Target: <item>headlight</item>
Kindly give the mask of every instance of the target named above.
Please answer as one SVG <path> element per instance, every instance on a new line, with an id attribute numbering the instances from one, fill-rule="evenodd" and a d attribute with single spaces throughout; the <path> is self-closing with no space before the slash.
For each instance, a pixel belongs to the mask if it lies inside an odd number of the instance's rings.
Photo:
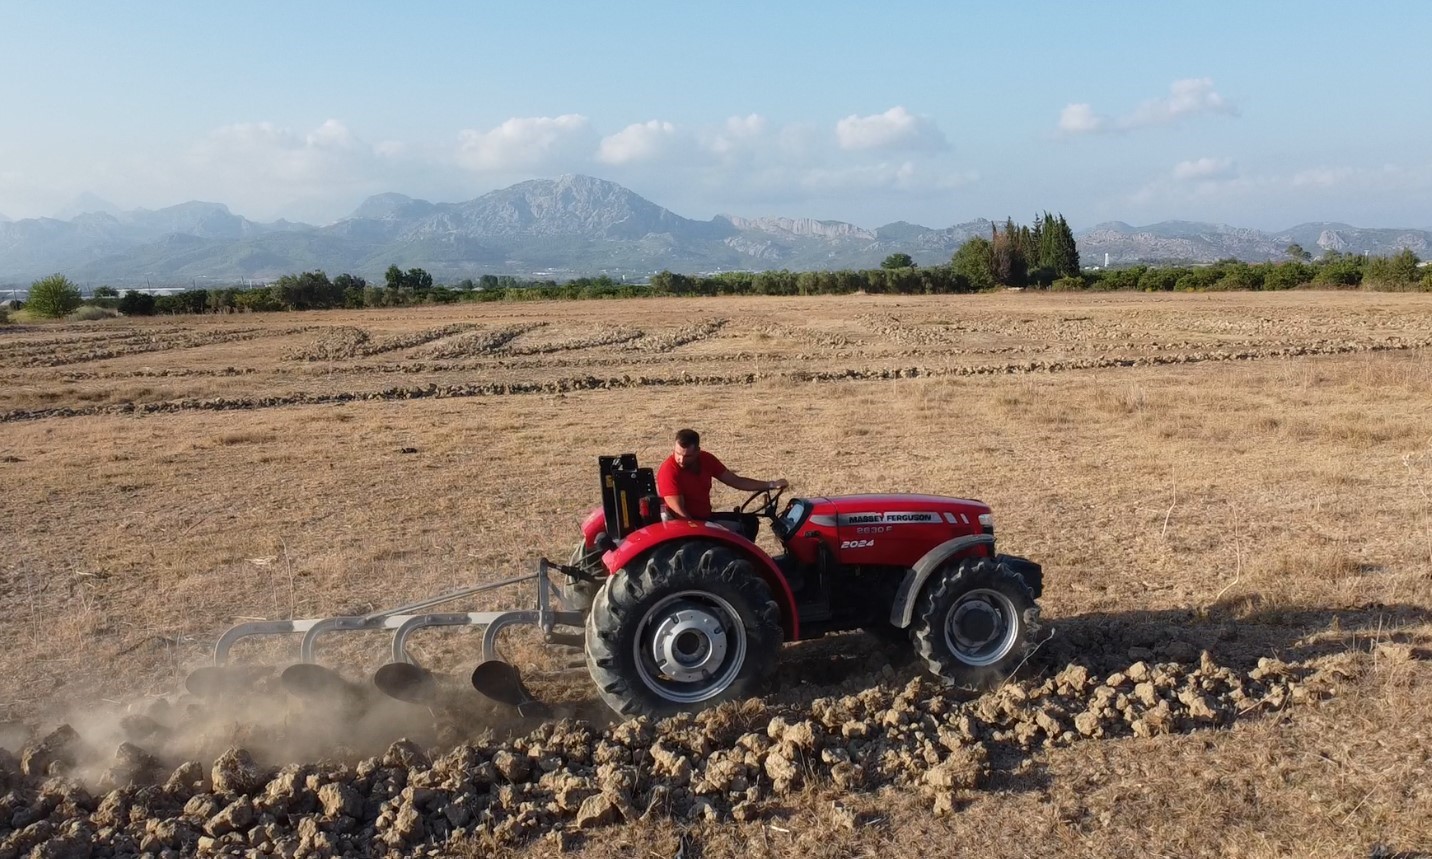
<path id="1" fill-rule="evenodd" d="M 994 521 L 992 513 L 979 514 L 978 520 L 983 530 L 987 533 L 993 533 L 994 529 Z"/>

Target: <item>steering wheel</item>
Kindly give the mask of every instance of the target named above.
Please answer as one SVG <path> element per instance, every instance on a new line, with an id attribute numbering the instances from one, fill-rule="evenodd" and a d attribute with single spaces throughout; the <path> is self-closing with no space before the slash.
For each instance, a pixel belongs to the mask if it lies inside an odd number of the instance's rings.
<path id="1" fill-rule="evenodd" d="M 786 487 L 781 487 L 773 490 L 769 488 L 758 490 L 750 495 L 736 508 L 736 512 L 742 514 L 751 513 L 762 514 L 773 518 L 777 507 L 778 501 L 784 492 Z M 761 504 L 753 506 L 752 502 L 761 499 Z"/>

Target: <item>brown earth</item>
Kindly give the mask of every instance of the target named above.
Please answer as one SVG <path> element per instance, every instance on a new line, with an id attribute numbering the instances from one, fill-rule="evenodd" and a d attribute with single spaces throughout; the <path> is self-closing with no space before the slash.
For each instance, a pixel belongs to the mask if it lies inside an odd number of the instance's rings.
<path id="1" fill-rule="evenodd" d="M 1432 849 L 1427 687 L 1432 628 L 1432 296 L 1302 292 L 1285 294 L 657 300 L 147 320 L 0 329 L 0 636 L 0 790 L 0 858 L 98 844 L 96 855 L 244 852 L 291 856 L 383 852 L 830 856 L 948 852 L 975 855 L 1372 855 Z M 788 646 L 768 694 L 687 720 L 611 724 L 569 652 L 515 631 L 503 648 L 565 719 L 541 724 L 505 716 L 460 691 L 474 657 L 471 632 L 427 632 L 414 650 L 451 679 L 441 706 L 292 700 L 266 680 L 238 700 L 198 701 L 177 692 L 220 630 L 236 620 L 357 613 L 529 570 L 538 554 L 564 559 L 596 494 L 595 456 L 631 450 L 653 464 L 682 425 L 701 428 L 708 446 L 742 474 L 789 478 L 798 494 L 912 490 L 982 498 L 995 508 L 1002 548 L 1045 563 L 1044 641 L 1018 681 L 972 700 L 936 686 L 899 650 L 856 633 Z M 384 640 L 363 634 L 322 648 L 355 681 L 383 662 Z M 286 652 L 263 646 L 243 650 L 244 661 L 284 665 Z M 473 611 L 531 601 L 516 590 L 472 602 Z"/>

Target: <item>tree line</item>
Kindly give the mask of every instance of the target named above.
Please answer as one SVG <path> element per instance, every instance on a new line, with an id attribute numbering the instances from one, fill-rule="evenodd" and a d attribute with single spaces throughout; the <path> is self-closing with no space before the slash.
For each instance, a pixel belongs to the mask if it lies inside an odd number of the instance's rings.
<path id="1" fill-rule="evenodd" d="M 1432 267 L 1422 267 L 1416 254 L 1406 247 L 1389 256 L 1368 256 L 1331 250 L 1315 261 L 1297 244 L 1289 246 L 1286 261 L 1251 263 L 1230 259 L 1202 265 L 1166 266 L 1139 265 L 1084 273 L 1061 287 L 1070 289 L 1133 290 L 1149 292 L 1241 290 L 1245 291 L 1284 290 L 1305 287 L 1338 289 L 1359 287 L 1391 291 L 1432 291 Z"/>
<path id="2" fill-rule="evenodd" d="M 1076 242 L 1063 216 L 1044 213 L 1028 227 L 1008 220 L 991 228 L 990 237 L 977 236 L 965 242 L 946 265 L 918 267 L 907 253 L 890 254 L 878 269 L 817 271 L 741 271 L 699 276 L 660 271 L 645 284 L 628 284 L 603 275 L 560 282 L 489 274 L 443 286 L 422 268 L 389 267 L 380 286 L 348 272 L 331 278 L 323 270 L 284 275 L 265 287 L 193 289 L 166 296 L 100 286 L 87 303 L 73 283 L 59 274 L 32 283 L 26 305 L 32 315 L 59 318 L 86 304 L 127 315 L 184 314 L 387 307 L 464 302 L 589 299 L 659 296 L 902 294 L 958 294 L 1013 287 L 1060 290 L 1130 290 L 1150 292 L 1362 287 L 1389 290 L 1432 290 L 1432 267 L 1422 267 L 1416 253 L 1406 248 L 1386 257 L 1328 251 L 1316 260 L 1299 245 L 1289 245 L 1283 261 L 1251 263 L 1230 259 L 1209 264 L 1145 265 L 1082 271 Z"/>

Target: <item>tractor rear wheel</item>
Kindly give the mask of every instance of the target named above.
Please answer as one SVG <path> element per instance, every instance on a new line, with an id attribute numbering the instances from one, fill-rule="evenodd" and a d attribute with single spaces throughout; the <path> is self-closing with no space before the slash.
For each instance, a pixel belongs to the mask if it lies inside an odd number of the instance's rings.
<path id="1" fill-rule="evenodd" d="M 916 651 L 932 672 L 958 686 L 977 689 L 997 684 L 1013 673 L 1024 659 L 1038 625 L 1038 608 L 1029 587 L 1019 575 L 990 558 L 969 558 L 938 571 L 927 584 L 917 605 L 910 632 Z"/>
<path id="2" fill-rule="evenodd" d="M 659 546 L 641 560 L 611 576 L 595 598 L 586 626 L 586 663 L 603 700 L 619 714 L 659 716 L 681 711 L 693 711 L 747 695 L 755 684 L 773 669 L 782 635 L 777 605 L 767 584 L 756 574 L 749 559 L 733 548 L 710 542 L 682 541 Z"/>

